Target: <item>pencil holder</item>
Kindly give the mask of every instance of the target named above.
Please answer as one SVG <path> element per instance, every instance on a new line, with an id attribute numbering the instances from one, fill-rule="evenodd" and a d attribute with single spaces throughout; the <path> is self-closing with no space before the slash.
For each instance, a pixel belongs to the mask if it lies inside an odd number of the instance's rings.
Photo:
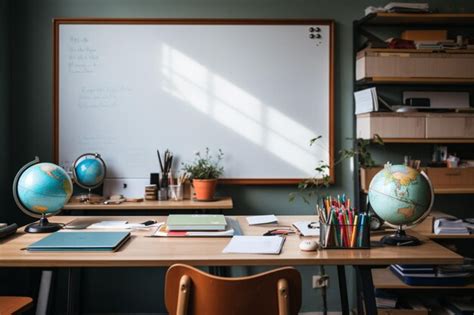
<path id="1" fill-rule="evenodd" d="M 169 185 L 168 188 L 168 196 L 169 200 L 176 201 L 184 200 L 183 199 L 183 186 L 181 185 Z"/>
<path id="2" fill-rule="evenodd" d="M 329 249 L 346 249 L 350 248 L 365 249 L 370 249 L 370 235 L 369 224 L 347 224 L 343 225 L 339 224 L 327 224 L 320 222 L 320 243 L 322 248 Z"/>

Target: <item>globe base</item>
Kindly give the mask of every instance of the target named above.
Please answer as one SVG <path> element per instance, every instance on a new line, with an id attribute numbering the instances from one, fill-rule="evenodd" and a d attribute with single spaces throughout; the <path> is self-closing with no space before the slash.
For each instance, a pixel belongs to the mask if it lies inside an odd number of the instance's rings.
<path id="1" fill-rule="evenodd" d="M 61 229 L 63 225 L 56 223 L 50 223 L 47 219 L 46 217 L 42 217 L 38 223 L 33 223 L 25 227 L 25 232 L 30 233 L 50 233 L 55 232 Z"/>
<path id="2" fill-rule="evenodd" d="M 416 246 L 421 244 L 421 241 L 417 238 L 413 236 L 409 235 L 406 234 L 404 230 L 400 229 L 394 234 L 385 236 L 380 240 L 382 244 L 393 246 Z"/>

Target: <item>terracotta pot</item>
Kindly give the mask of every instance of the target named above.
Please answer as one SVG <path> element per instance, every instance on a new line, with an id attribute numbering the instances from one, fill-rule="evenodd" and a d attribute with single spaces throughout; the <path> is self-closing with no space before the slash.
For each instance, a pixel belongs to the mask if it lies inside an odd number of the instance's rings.
<path id="1" fill-rule="evenodd" d="M 193 179 L 193 184 L 195 192 L 195 196 L 197 200 L 212 200 L 214 197 L 214 195 L 217 183 L 217 179 Z"/>

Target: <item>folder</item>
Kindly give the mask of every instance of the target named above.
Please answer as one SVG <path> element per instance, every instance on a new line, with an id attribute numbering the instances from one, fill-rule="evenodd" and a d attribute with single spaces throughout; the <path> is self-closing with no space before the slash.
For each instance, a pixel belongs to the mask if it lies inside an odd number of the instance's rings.
<path id="1" fill-rule="evenodd" d="M 48 236 L 26 247 L 28 251 L 114 251 L 121 247 L 130 237 L 130 232 L 63 232 L 59 231 L 51 234 Z"/>

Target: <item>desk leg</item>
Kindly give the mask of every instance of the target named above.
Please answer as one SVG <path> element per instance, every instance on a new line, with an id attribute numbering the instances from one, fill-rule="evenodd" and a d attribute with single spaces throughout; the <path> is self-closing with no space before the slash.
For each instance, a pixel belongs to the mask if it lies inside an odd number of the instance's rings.
<path id="1" fill-rule="evenodd" d="M 67 315 L 73 315 L 80 314 L 80 292 L 81 268 L 67 268 Z"/>
<path id="2" fill-rule="evenodd" d="M 343 265 L 337 265 L 338 278 L 340 294 L 341 308 L 342 314 L 345 315 L 349 315 L 349 309 L 347 293 L 347 285 L 345 271 L 345 266 Z"/>
<path id="3" fill-rule="evenodd" d="M 54 273 L 52 270 L 43 270 L 41 273 L 41 277 L 40 284 L 37 301 L 36 311 L 35 315 L 46 315 L 48 312 L 48 307 L 50 302 L 52 282 L 53 281 Z"/>
<path id="4" fill-rule="evenodd" d="M 356 272 L 360 278 L 362 289 L 364 303 L 366 314 L 371 315 L 376 315 L 377 311 L 375 299 L 374 288 L 372 276 L 372 266 L 355 266 Z"/>

